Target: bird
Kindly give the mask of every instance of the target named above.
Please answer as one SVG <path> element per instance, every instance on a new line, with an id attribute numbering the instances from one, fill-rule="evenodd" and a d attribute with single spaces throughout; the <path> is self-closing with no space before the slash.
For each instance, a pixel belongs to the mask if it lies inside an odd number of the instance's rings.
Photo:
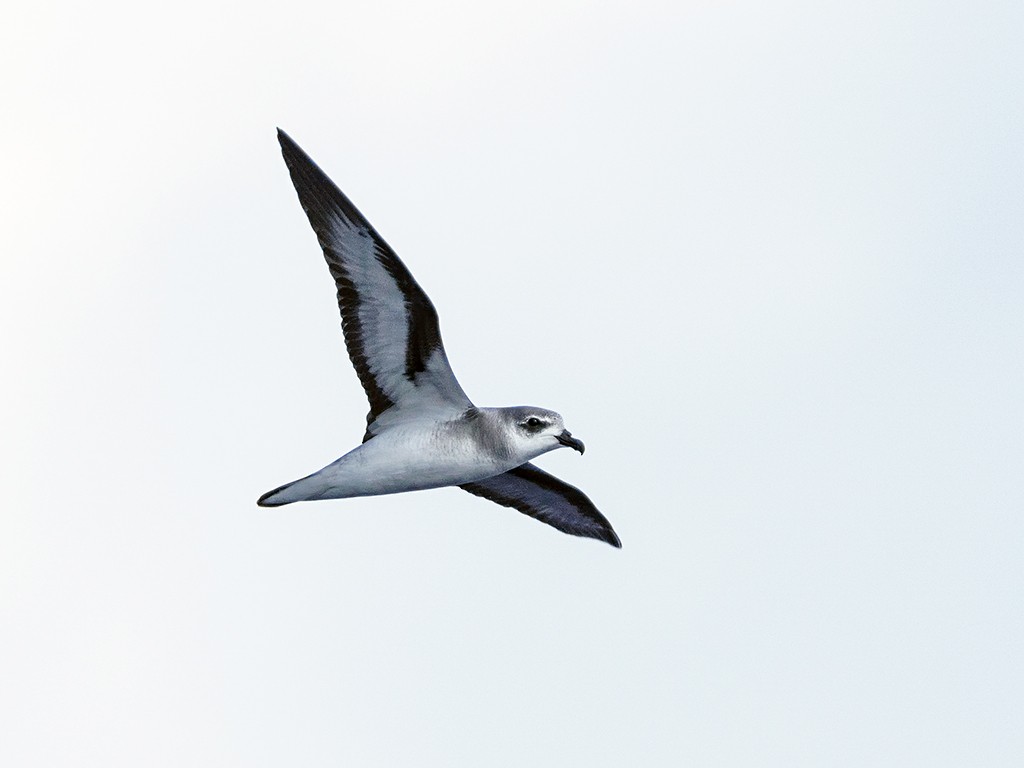
<path id="1" fill-rule="evenodd" d="M 263 494 L 256 503 L 262 507 L 275 507 L 300 501 L 371 496 L 451 486 L 523 513 L 567 534 L 596 539 L 621 549 L 621 541 L 611 525 L 582 491 L 535 466 L 532 459 L 563 446 L 584 454 L 584 443 L 567 430 L 560 413 L 533 406 L 477 407 L 465 393 L 454 374 L 442 342 L 437 311 L 405 265 L 349 199 L 287 133 L 278 128 L 279 145 L 301 205 L 317 237 L 336 287 L 346 349 L 371 406 L 362 443 L 320 470 Z"/>

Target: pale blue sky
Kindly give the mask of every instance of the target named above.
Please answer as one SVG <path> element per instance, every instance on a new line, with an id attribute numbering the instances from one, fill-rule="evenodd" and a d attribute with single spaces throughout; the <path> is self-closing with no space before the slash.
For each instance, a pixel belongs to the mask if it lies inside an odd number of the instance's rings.
<path id="1" fill-rule="evenodd" d="M 6 766 L 952 766 L 1020 766 L 1024 696 L 1024 348 L 1024 7 L 1017 3 L 440 3 L 179 4 L 163 11 L 103 2 L 19 5 L 0 28 L 0 79 L 7 108 L 0 129 L 0 322 L 2 326 L 0 564 L 0 763 Z M 624 550 L 569 537 L 455 489 L 258 510 L 260 493 L 323 465 L 359 442 L 367 406 L 343 349 L 332 282 L 293 192 L 273 134 L 282 126 L 329 172 L 400 254 L 437 305 L 450 360 L 465 389 L 479 405 L 533 403 L 559 410 L 589 450 L 549 454 L 538 463 L 587 491 L 620 532 Z"/>

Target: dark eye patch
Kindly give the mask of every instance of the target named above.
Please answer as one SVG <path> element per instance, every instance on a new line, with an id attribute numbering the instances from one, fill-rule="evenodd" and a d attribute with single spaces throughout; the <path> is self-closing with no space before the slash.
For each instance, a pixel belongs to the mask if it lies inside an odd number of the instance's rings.
<path id="1" fill-rule="evenodd" d="M 522 424 L 527 428 L 532 431 L 537 431 L 545 425 L 545 422 L 540 419 L 536 417 L 530 417 Z"/>

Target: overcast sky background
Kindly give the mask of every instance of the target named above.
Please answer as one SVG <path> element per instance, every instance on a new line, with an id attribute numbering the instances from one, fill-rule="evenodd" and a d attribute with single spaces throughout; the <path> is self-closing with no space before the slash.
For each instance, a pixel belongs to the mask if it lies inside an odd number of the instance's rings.
<path id="1" fill-rule="evenodd" d="M 176 3 L 23 3 L 9 8 L 0 32 L 0 225 L 2 361 L 0 416 L 0 763 L 6 766 L 1018 766 L 1024 763 L 1024 45 L 1024 6 L 1018 2 L 524 3 Z M 478 405 L 535 404 L 559 410 L 589 450 L 545 455 L 538 464 L 584 489 L 615 525 L 625 549 L 570 537 L 456 489 L 258 510 L 260 493 L 323 466 L 359 442 L 367 406 L 344 350 L 331 279 L 293 191 L 273 133 L 284 127 L 352 198 L 405 261 L 438 308 L 450 361 Z"/>

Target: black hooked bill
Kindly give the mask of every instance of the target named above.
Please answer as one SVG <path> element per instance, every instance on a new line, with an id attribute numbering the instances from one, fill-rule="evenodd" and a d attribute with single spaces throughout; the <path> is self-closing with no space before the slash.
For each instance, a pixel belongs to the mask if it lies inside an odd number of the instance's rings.
<path id="1" fill-rule="evenodd" d="M 577 438 L 574 438 L 568 430 L 563 430 L 556 438 L 561 444 L 569 447 L 577 451 L 582 455 L 584 453 L 585 447 L 583 442 Z"/>

